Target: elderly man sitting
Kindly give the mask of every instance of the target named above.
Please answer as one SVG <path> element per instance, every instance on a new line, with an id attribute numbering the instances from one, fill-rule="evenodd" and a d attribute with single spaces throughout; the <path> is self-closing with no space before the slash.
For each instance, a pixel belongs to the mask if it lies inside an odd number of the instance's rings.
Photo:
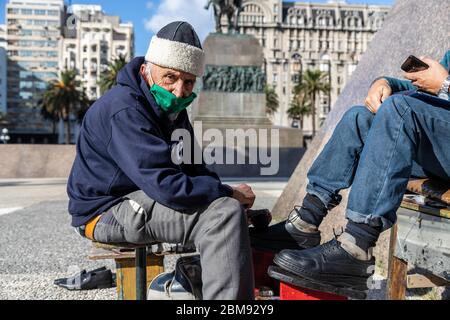
<path id="1" fill-rule="evenodd" d="M 175 144 L 171 140 L 171 133 L 180 127 L 190 131 L 193 140 L 193 130 L 185 110 L 196 97 L 193 91 L 197 76 L 202 76 L 204 65 L 204 52 L 195 30 L 187 22 L 173 22 L 162 28 L 152 40 L 146 56 L 133 59 L 118 75 L 118 84 L 93 104 L 85 116 L 77 145 L 77 155 L 68 181 L 69 211 L 72 216 L 72 224 L 82 236 L 101 242 L 147 244 L 155 241 L 173 243 L 194 244 L 202 257 L 203 299 L 253 299 L 253 269 L 246 217 L 243 208 L 252 206 L 256 196 L 248 185 L 231 187 L 222 183 L 217 175 L 200 164 L 175 164 L 171 159 L 172 150 L 182 148 L 182 140 Z"/>

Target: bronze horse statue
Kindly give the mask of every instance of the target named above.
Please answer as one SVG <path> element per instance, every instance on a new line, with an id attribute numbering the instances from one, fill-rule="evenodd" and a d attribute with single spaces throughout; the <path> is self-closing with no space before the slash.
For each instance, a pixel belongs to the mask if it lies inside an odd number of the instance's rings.
<path id="1" fill-rule="evenodd" d="M 222 15 L 226 15 L 228 22 L 228 33 L 239 33 L 238 25 L 238 21 L 240 13 L 242 9 L 242 0 L 208 0 L 207 5 L 206 3 L 205 9 L 208 10 L 211 4 L 213 5 L 216 27 L 216 32 L 222 33 L 221 22 Z"/>

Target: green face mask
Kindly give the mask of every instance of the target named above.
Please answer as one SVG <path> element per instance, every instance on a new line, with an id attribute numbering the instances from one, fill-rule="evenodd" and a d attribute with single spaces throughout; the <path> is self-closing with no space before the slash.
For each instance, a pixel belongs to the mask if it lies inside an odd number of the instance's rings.
<path id="1" fill-rule="evenodd" d="M 174 94 L 159 86 L 155 84 L 153 84 L 150 89 L 151 94 L 152 94 L 160 108 L 167 113 L 177 113 L 182 111 L 188 107 L 194 100 L 198 96 L 193 92 L 189 97 L 181 98 L 176 97 Z"/>

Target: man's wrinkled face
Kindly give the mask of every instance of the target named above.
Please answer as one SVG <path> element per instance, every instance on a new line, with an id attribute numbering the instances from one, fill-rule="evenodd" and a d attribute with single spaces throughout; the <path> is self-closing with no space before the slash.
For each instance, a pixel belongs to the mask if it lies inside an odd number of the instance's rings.
<path id="1" fill-rule="evenodd" d="M 174 94 L 177 98 L 187 97 L 191 95 L 193 91 L 195 84 L 196 80 L 196 76 L 185 72 L 163 67 L 151 63 L 151 78 L 146 76 L 147 81 L 150 86 L 156 84 L 170 92 Z M 145 70 L 146 66 L 142 64 L 141 69 L 141 73 L 145 75 Z"/>

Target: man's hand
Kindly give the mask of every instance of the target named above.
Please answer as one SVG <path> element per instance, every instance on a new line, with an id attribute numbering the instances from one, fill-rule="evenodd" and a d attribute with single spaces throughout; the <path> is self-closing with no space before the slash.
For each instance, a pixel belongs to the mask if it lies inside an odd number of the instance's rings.
<path id="1" fill-rule="evenodd" d="M 240 184 L 240 185 L 232 187 L 233 189 L 233 198 L 237 199 L 246 209 L 251 208 L 253 205 L 256 197 L 250 186 L 246 184 Z"/>
<path id="2" fill-rule="evenodd" d="M 419 58 L 430 66 L 428 69 L 421 71 L 409 73 L 405 73 L 405 78 L 412 81 L 412 84 L 422 90 L 433 94 L 437 94 L 441 88 L 443 83 L 449 74 L 447 70 L 438 62 L 428 57 L 423 57 L 423 56 Z"/>
<path id="3" fill-rule="evenodd" d="M 379 79 L 373 83 L 369 90 L 368 94 L 365 100 L 365 105 L 371 112 L 375 114 L 378 110 L 381 104 L 392 94 L 392 90 L 389 85 L 387 80 L 383 79 Z"/>

